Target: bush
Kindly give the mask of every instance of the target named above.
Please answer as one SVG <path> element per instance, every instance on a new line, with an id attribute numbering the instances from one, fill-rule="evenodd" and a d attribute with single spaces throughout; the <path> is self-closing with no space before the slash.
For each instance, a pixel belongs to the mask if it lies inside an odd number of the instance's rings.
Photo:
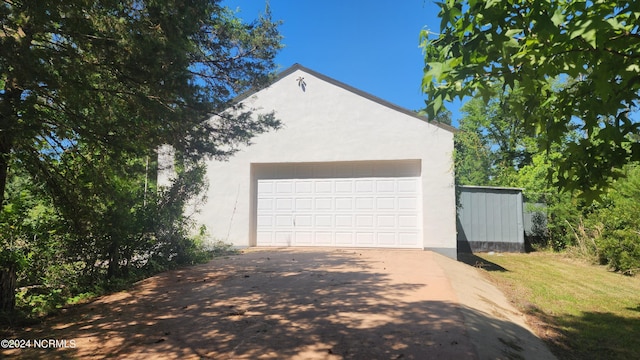
<path id="1" fill-rule="evenodd" d="M 597 240 L 600 261 L 604 264 L 608 264 L 613 270 L 622 272 L 627 275 L 634 275 L 640 272 L 640 236 L 636 233 L 626 230 L 616 230 Z"/>
<path id="2" fill-rule="evenodd" d="M 588 218 L 592 229 L 600 230 L 600 234 L 596 239 L 598 256 L 602 264 L 607 264 L 614 270 L 630 275 L 640 272 L 640 215 L 640 169 L 639 165 L 631 165 L 625 169 L 626 177 L 616 181 L 599 206 L 595 208 Z"/>
<path id="3" fill-rule="evenodd" d="M 145 187 L 145 167 L 140 165 L 141 172 L 128 176 L 114 172 L 111 178 L 102 179 L 112 185 L 106 195 L 98 193 L 76 194 L 81 201 L 60 204 L 27 174 L 18 170 L 12 173 L 7 186 L 7 203 L 0 212 L 0 269 L 11 267 L 15 275 L 14 285 L 19 291 L 9 291 L 1 299 L 14 300 L 10 293 L 15 293 L 16 312 L 31 318 L 35 318 L 86 298 L 125 288 L 135 281 L 169 269 L 208 261 L 215 254 L 203 246 L 205 233 L 195 237 L 188 236 L 193 222 L 184 214 L 185 205 L 203 189 L 204 168 L 198 167 L 182 172 L 171 187 L 161 192 L 152 186 L 147 191 Z M 90 184 L 94 174 L 83 174 L 80 167 L 74 176 L 84 175 L 87 179 L 83 183 Z M 6 308 L 13 308 L 13 302 Z"/>

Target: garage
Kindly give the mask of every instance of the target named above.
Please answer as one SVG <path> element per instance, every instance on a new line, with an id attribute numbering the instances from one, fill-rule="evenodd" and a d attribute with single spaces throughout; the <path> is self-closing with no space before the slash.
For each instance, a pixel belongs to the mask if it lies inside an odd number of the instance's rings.
<path id="1" fill-rule="evenodd" d="M 190 218 L 206 241 L 227 243 L 237 248 L 260 246 L 269 247 L 314 247 L 318 246 L 339 247 L 429 249 L 453 258 L 457 257 L 456 232 L 455 181 L 453 170 L 453 127 L 427 119 L 414 111 L 408 110 L 295 63 L 278 75 L 266 86 L 241 96 L 228 112 L 237 116 L 272 116 L 282 124 L 277 130 L 257 134 L 248 141 L 232 147 L 233 156 L 221 159 L 213 158 L 205 161 L 207 189 L 201 198 L 194 199 Z M 229 126 L 223 122 L 217 123 L 223 116 L 214 116 L 211 121 L 220 126 Z M 171 179 L 171 174 L 159 174 L 159 182 Z"/>
<path id="2" fill-rule="evenodd" d="M 389 161 L 317 164 L 285 164 L 256 166 L 258 175 L 256 181 L 256 241 L 258 246 L 315 246 L 416 248 L 422 248 L 420 165 L 418 160 L 408 161 Z"/>

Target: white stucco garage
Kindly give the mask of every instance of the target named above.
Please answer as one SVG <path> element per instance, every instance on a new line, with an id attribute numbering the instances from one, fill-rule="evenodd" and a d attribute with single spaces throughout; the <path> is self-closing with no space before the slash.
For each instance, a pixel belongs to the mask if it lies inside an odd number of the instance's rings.
<path id="1" fill-rule="evenodd" d="M 280 74 L 269 87 L 245 96 L 241 100 L 245 107 L 257 113 L 273 111 L 282 124 L 282 129 L 257 136 L 252 145 L 244 148 L 227 161 L 211 161 L 206 165 L 209 184 L 206 203 L 201 206 L 196 220 L 205 226 L 214 239 L 226 241 L 240 247 L 259 246 L 315 246 L 408 248 L 431 249 L 456 258 L 456 225 L 455 192 L 452 158 L 454 129 L 446 125 L 430 123 L 414 113 L 299 65 L 294 65 Z"/>

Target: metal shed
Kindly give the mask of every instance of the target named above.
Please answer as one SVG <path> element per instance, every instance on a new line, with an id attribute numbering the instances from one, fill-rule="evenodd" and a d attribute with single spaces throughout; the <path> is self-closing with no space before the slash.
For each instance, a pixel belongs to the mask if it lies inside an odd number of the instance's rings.
<path id="1" fill-rule="evenodd" d="M 488 251 L 525 252 L 524 229 L 524 219 L 523 214 L 524 210 L 522 188 L 511 188 L 476 186 L 458 186 L 457 233 L 457 240 L 458 252 L 484 252 Z"/>

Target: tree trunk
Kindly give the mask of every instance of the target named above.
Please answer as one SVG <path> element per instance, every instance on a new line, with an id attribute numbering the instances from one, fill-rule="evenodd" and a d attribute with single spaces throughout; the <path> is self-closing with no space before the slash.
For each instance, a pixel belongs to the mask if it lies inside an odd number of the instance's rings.
<path id="1" fill-rule="evenodd" d="M 14 139 L 12 134 L 20 133 L 20 129 L 14 125 L 19 123 L 18 118 L 17 104 L 19 104 L 22 95 L 22 91 L 17 88 L 16 81 L 17 80 L 13 79 L 5 83 L 4 93 L 0 100 L 0 211 L 2 211 L 5 200 L 5 190 L 7 182 L 9 166 Z"/>
<path id="2" fill-rule="evenodd" d="M 2 210 L 4 205 L 5 195 L 5 190 L 8 176 L 8 172 L 10 153 L 10 146 L 5 136 L 0 136 L 0 213 Z"/>
<path id="3" fill-rule="evenodd" d="M 12 143 L 11 136 L 6 132 L 10 131 L 8 124 L 11 124 L 11 120 L 15 118 L 13 110 L 13 101 L 19 101 L 21 92 L 5 88 L 5 96 L 0 99 L 0 118 L 2 121 L 0 124 L 0 213 L 3 209 L 5 200 L 5 191 L 7 182 Z M 0 261 L 0 312 L 8 312 L 13 311 L 15 304 L 15 294 L 17 263 L 10 261 L 5 264 Z M 5 239 L 0 238 L 0 244 L 4 249 L 7 245 Z"/>
<path id="4" fill-rule="evenodd" d="M 0 312 L 8 312 L 12 311 L 15 307 L 15 298 L 16 276 L 16 264 L 7 264 L 6 267 L 0 267 Z"/>
<path id="5" fill-rule="evenodd" d="M 107 272 L 107 279 L 109 279 L 120 276 L 120 254 L 118 241 L 113 240 L 109 247 L 109 262 Z"/>

